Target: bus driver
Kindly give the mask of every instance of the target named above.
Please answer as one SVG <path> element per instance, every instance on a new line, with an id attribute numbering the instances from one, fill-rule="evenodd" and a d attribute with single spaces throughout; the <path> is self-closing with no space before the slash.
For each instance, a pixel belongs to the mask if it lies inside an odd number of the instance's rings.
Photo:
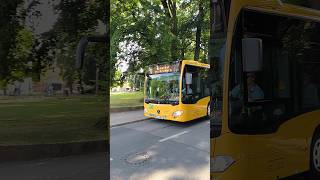
<path id="1" fill-rule="evenodd" d="M 248 95 L 248 102 L 253 102 L 260 99 L 264 99 L 264 93 L 260 87 L 256 84 L 256 77 L 254 73 L 247 73 L 247 77 Z M 231 97 L 233 98 L 240 99 L 238 100 L 242 99 L 240 90 L 241 91 L 240 85 L 239 83 L 231 92 Z"/>

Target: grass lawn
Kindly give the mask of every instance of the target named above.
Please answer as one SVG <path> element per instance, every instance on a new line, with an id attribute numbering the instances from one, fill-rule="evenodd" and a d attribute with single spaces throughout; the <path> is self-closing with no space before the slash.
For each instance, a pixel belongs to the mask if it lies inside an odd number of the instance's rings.
<path id="1" fill-rule="evenodd" d="M 64 98 L 54 97 L 8 98 L 0 98 L 0 145 L 17 144 L 35 144 L 78 141 L 107 139 L 107 130 L 104 128 L 98 128 L 94 125 L 100 120 L 106 119 L 106 97 L 86 96 L 82 97 L 81 96 Z"/>
<path id="2" fill-rule="evenodd" d="M 123 93 L 111 93 L 110 96 L 110 107 L 113 108 L 126 107 L 143 106 L 143 92 L 127 92 Z"/>

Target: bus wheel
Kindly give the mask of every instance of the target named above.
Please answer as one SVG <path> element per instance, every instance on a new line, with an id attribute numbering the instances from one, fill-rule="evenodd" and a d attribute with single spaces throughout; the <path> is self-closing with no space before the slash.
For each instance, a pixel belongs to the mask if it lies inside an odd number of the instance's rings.
<path id="1" fill-rule="evenodd" d="M 318 131 L 313 138 L 311 145 L 311 149 L 310 154 L 311 152 L 310 167 L 310 179 L 313 180 L 319 180 L 320 178 L 320 134 Z"/>

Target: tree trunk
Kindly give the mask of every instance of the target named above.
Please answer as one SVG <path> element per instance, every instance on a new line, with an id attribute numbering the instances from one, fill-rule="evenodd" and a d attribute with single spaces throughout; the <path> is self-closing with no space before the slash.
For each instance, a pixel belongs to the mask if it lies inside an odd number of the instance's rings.
<path id="1" fill-rule="evenodd" d="M 197 25 L 196 36 L 196 40 L 195 51 L 194 60 L 199 60 L 200 52 L 201 35 L 202 27 L 203 18 L 204 14 L 203 10 L 202 1 L 199 1 L 199 13 L 197 19 Z"/>
<path id="2" fill-rule="evenodd" d="M 213 55 L 214 39 L 214 4 L 212 0 L 210 0 L 210 32 L 208 48 L 208 59 L 211 66 L 212 68 L 213 66 Z"/>
<path id="3" fill-rule="evenodd" d="M 7 81 L 9 80 L 4 80 L 3 87 L 3 92 L 6 97 L 7 94 L 7 87 L 9 82 Z"/>
<path id="4" fill-rule="evenodd" d="M 177 37 L 178 33 L 177 24 L 177 15 L 176 13 L 177 9 L 176 4 L 176 0 L 161 0 L 161 2 L 165 10 L 165 13 L 168 18 L 169 18 L 170 22 L 170 30 L 173 36 L 173 38 L 171 44 L 171 57 L 172 61 L 176 61 L 178 57 L 177 46 Z"/>
<path id="5" fill-rule="evenodd" d="M 70 93 L 72 96 L 73 92 L 73 83 L 74 82 L 70 81 L 69 86 Z"/>
<path id="6" fill-rule="evenodd" d="M 183 47 L 181 50 L 181 52 L 180 59 L 183 60 L 185 59 L 185 51 Z"/>
<path id="7" fill-rule="evenodd" d="M 173 35 L 173 40 L 171 46 L 171 56 L 173 61 L 176 61 L 178 59 L 177 48 L 177 34 L 178 32 L 177 27 L 177 23 L 176 6 L 176 2 L 177 1 L 173 0 L 172 5 L 172 10 L 171 8 L 172 16 L 172 24 L 171 31 Z"/>
<path id="8" fill-rule="evenodd" d="M 95 94 L 98 95 L 99 91 L 99 66 L 96 66 L 96 73 L 95 88 Z"/>
<path id="9" fill-rule="evenodd" d="M 83 84 L 81 71 L 79 71 L 79 90 L 80 94 L 84 94 L 84 89 Z"/>
<path id="10" fill-rule="evenodd" d="M 204 50 L 204 58 L 202 62 L 205 62 L 206 63 L 207 58 L 207 54 L 208 52 L 206 47 Z"/>

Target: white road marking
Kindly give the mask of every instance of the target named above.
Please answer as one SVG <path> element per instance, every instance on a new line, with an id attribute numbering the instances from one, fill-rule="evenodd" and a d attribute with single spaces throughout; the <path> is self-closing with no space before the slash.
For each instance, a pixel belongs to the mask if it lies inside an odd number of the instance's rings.
<path id="1" fill-rule="evenodd" d="M 181 135 L 188 133 L 190 131 L 185 131 L 181 132 L 177 134 L 170 136 L 166 138 L 164 138 L 158 141 L 159 142 L 163 142 L 173 138 L 175 138 Z"/>

